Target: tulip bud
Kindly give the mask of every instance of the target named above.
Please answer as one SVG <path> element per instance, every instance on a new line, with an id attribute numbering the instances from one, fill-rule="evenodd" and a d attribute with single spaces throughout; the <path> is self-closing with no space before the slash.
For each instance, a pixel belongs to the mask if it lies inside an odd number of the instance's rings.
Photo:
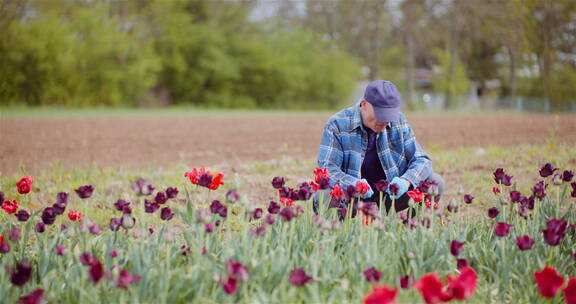
<path id="1" fill-rule="evenodd" d="M 121 219 L 121 225 L 124 229 L 128 229 L 133 228 L 136 222 L 136 219 L 129 214 L 123 214 L 122 218 Z"/>

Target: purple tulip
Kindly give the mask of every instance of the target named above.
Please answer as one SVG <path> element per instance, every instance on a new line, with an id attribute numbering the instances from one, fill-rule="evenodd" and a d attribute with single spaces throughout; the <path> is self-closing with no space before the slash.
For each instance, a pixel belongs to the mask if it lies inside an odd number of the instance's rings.
<path id="1" fill-rule="evenodd" d="M 12 229 L 11 229 L 9 233 L 9 239 L 13 242 L 17 242 L 20 240 L 21 236 L 21 232 L 20 228 L 16 227 Z"/>
<path id="2" fill-rule="evenodd" d="M 252 230 L 251 231 L 252 235 L 256 236 L 260 236 L 264 235 L 266 231 L 266 226 L 264 225 L 262 225 Z"/>
<path id="3" fill-rule="evenodd" d="M 473 196 L 469 194 L 465 194 L 464 197 L 464 202 L 467 204 L 471 204 L 473 202 L 474 198 Z"/>
<path id="4" fill-rule="evenodd" d="M 342 208 L 338 208 L 338 212 L 339 220 L 343 221 L 346 217 L 347 212 L 347 208 L 343 207 Z"/>
<path id="5" fill-rule="evenodd" d="M 451 242 L 450 251 L 453 256 L 458 256 L 461 252 L 464 245 L 464 242 L 461 242 L 454 240 Z"/>
<path id="6" fill-rule="evenodd" d="M 95 188 L 91 185 L 84 185 L 86 186 L 82 186 L 75 190 L 75 191 L 80 198 L 83 199 L 91 197 L 93 193 L 94 189 Z"/>
<path id="7" fill-rule="evenodd" d="M 159 204 L 155 202 L 148 201 L 146 198 L 144 201 L 145 212 L 148 213 L 154 213 L 160 208 L 160 204 Z"/>
<path id="8" fill-rule="evenodd" d="M 525 208 L 529 210 L 533 210 L 534 208 L 534 197 L 533 195 L 529 197 L 522 197 L 520 202 L 520 206 Z"/>
<path id="9" fill-rule="evenodd" d="M 238 193 L 235 189 L 232 189 L 228 190 L 225 196 L 226 201 L 233 204 L 234 203 L 238 202 L 240 198 Z"/>
<path id="10" fill-rule="evenodd" d="M 408 275 L 406 275 L 400 278 L 400 287 L 403 289 L 408 289 L 410 287 L 411 283 L 411 277 Z"/>
<path id="11" fill-rule="evenodd" d="M 516 238 L 516 243 L 520 250 L 527 250 L 531 249 L 534 244 L 535 241 L 527 235 L 524 235 L 524 236 Z"/>
<path id="12" fill-rule="evenodd" d="M 219 214 L 221 209 L 225 207 L 224 206 L 219 200 L 213 200 L 210 206 L 210 211 L 214 214 Z"/>
<path id="13" fill-rule="evenodd" d="M 96 284 L 101 280 L 104 275 L 104 270 L 103 266 L 100 261 L 99 261 L 96 258 L 90 266 L 89 272 L 89 279 L 95 284 Z"/>
<path id="14" fill-rule="evenodd" d="M 67 205 L 68 199 L 68 193 L 64 192 L 59 192 L 56 196 L 56 200 L 55 204 L 63 204 L 65 206 Z"/>
<path id="15" fill-rule="evenodd" d="M 558 245 L 565 235 L 568 224 L 565 220 L 553 218 L 547 221 L 547 229 L 542 230 L 544 239 L 550 246 L 554 246 Z"/>
<path id="16" fill-rule="evenodd" d="M 270 201 L 269 205 L 268 206 L 268 212 L 271 214 L 276 214 L 280 211 L 281 207 L 279 204 L 274 201 Z"/>
<path id="17" fill-rule="evenodd" d="M 55 211 L 52 207 L 48 207 L 44 209 L 41 215 L 41 218 L 45 225 L 51 225 L 55 222 L 57 215 Z"/>
<path id="18" fill-rule="evenodd" d="M 284 187 L 285 181 L 283 177 L 274 177 L 272 180 L 272 186 L 276 189 L 280 189 Z"/>
<path id="19" fill-rule="evenodd" d="M 539 171 L 541 177 L 545 178 L 552 175 L 558 168 L 554 168 L 552 164 L 550 163 L 546 163 Z"/>
<path id="20" fill-rule="evenodd" d="M 348 185 L 345 192 L 348 199 L 349 200 L 351 200 L 358 197 L 359 194 L 355 186 L 353 185 Z"/>
<path id="21" fill-rule="evenodd" d="M 520 200 L 522 196 L 520 192 L 518 191 L 514 190 L 510 192 L 510 198 L 512 203 L 516 203 L 521 201 Z"/>
<path id="22" fill-rule="evenodd" d="M 512 180 L 513 176 L 509 175 L 504 175 L 502 179 L 502 185 L 509 186 L 511 186 L 512 182 Z"/>
<path id="23" fill-rule="evenodd" d="M 574 175 L 573 171 L 571 171 L 565 170 L 562 174 L 562 180 L 565 182 L 570 182 L 574 176 Z"/>
<path id="24" fill-rule="evenodd" d="M 261 218 L 263 214 L 263 210 L 261 208 L 257 208 L 252 212 L 251 217 L 254 219 L 259 219 Z"/>
<path id="25" fill-rule="evenodd" d="M 396 196 L 399 190 L 399 186 L 395 183 L 389 185 L 389 191 L 390 195 L 395 196 Z"/>
<path id="26" fill-rule="evenodd" d="M 272 214 L 268 214 L 265 219 L 266 224 L 270 225 L 274 224 L 275 220 L 275 218 Z"/>
<path id="27" fill-rule="evenodd" d="M 122 199 L 118 199 L 114 204 L 115 209 L 119 211 L 123 211 L 126 207 L 129 207 L 130 203 Z"/>
<path id="28" fill-rule="evenodd" d="M 457 204 L 456 200 L 451 200 L 447 205 L 447 209 L 448 211 L 453 213 L 457 213 L 459 208 L 458 203 Z"/>
<path id="29" fill-rule="evenodd" d="M 573 182 L 570 184 L 572 188 L 571 197 L 576 198 L 576 182 Z"/>
<path id="30" fill-rule="evenodd" d="M 173 199 L 177 198 L 177 196 L 179 192 L 177 188 L 175 187 L 168 187 L 165 192 L 168 199 Z"/>
<path id="31" fill-rule="evenodd" d="M 460 269 L 464 267 L 467 267 L 469 265 L 467 260 L 465 259 L 457 259 L 457 268 Z"/>
<path id="32" fill-rule="evenodd" d="M 329 189 L 330 187 L 330 179 L 327 177 L 321 177 L 318 182 L 318 185 L 321 190 Z"/>
<path id="33" fill-rule="evenodd" d="M 207 173 L 205 173 L 201 175 L 200 176 L 198 179 L 198 185 L 200 186 L 207 187 L 211 184 L 213 176 Z"/>
<path id="34" fill-rule="evenodd" d="M 384 192 L 387 190 L 389 184 L 388 180 L 384 179 L 382 179 L 378 181 L 374 184 L 374 186 L 377 191 Z"/>
<path id="35" fill-rule="evenodd" d="M 540 200 L 544 200 L 542 199 L 546 197 L 546 195 L 545 191 L 548 185 L 543 182 L 545 181 L 539 181 L 532 189 L 533 195 Z"/>
<path id="36" fill-rule="evenodd" d="M 63 231 L 67 230 L 68 229 L 67 225 L 63 224 L 60 225 L 60 230 Z"/>
<path id="37" fill-rule="evenodd" d="M 310 185 L 310 184 L 305 182 L 301 184 L 299 190 L 297 191 L 299 200 L 305 201 L 309 200 L 312 195 L 313 190 L 312 189 Z"/>
<path id="38" fill-rule="evenodd" d="M 215 228 L 213 224 L 211 223 L 206 223 L 205 226 L 205 231 L 206 233 L 210 233 L 214 231 Z"/>
<path id="39" fill-rule="evenodd" d="M 289 222 L 290 221 L 294 218 L 296 217 L 296 215 L 292 207 L 288 206 L 287 206 L 280 211 L 279 214 L 284 220 Z"/>
<path id="40" fill-rule="evenodd" d="M 304 268 L 295 268 L 291 273 L 289 279 L 289 283 L 295 286 L 301 286 L 305 285 L 308 281 L 312 280 L 313 278 L 307 275 L 303 269 Z"/>
<path id="41" fill-rule="evenodd" d="M 119 218 L 112 218 L 110 221 L 109 226 L 112 231 L 118 231 L 122 224 L 122 220 Z"/>
<path id="42" fill-rule="evenodd" d="M 27 283 L 30 279 L 32 272 L 32 268 L 29 263 L 26 259 L 16 265 L 16 269 L 11 270 L 10 273 L 11 280 L 12 284 L 16 285 L 17 286 L 22 286 Z"/>
<path id="43" fill-rule="evenodd" d="M 102 232 L 102 228 L 97 224 L 93 224 L 89 226 L 89 233 L 93 235 L 98 235 Z"/>
<path id="44" fill-rule="evenodd" d="M 155 197 L 154 200 L 157 204 L 161 204 L 159 205 L 165 204 L 168 199 L 167 195 L 163 192 L 158 192 Z"/>
<path id="45" fill-rule="evenodd" d="M 61 202 L 57 202 L 53 204 L 52 207 L 56 215 L 60 215 L 64 214 L 67 205 Z"/>
<path id="46" fill-rule="evenodd" d="M 18 302 L 16 303 L 29 304 L 40 304 L 44 303 L 43 298 L 44 290 L 40 288 L 34 290 L 27 295 L 25 296 L 20 297 Z"/>
<path id="47" fill-rule="evenodd" d="M 498 222 L 495 226 L 494 233 L 495 231 L 496 236 L 500 237 L 504 237 L 508 235 L 510 230 L 510 227 L 513 225 L 503 222 Z"/>
<path id="48" fill-rule="evenodd" d="M 141 179 L 136 180 L 132 186 L 133 191 L 137 192 L 137 195 L 142 195 L 146 196 L 152 194 L 154 189 L 155 189 L 152 185 L 148 184 L 145 183 L 145 180 L 140 178 Z"/>
<path id="49" fill-rule="evenodd" d="M 38 222 L 36 225 L 36 232 L 41 233 L 45 232 L 46 227 L 44 223 L 42 222 Z"/>
<path id="50" fill-rule="evenodd" d="M 169 221 L 170 220 L 174 217 L 175 213 L 168 207 L 164 207 L 166 208 L 162 208 L 161 213 L 161 219 L 165 221 Z"/>
<path id="51" fill-rule="evenodd" d="M 9 243 L 4 241 L 5 242 L 0 242 L 0 253 L 5 254 L 9 253 L 11 249 Z"/>
<path id="52" fill-rule="evenodd" d="M 496 218 L 499 214 L 500 212 L 498 208 L 494 207 L 493 207 L 489 209 L 488 210 L 488 217 L 491 218 Z"/>
<path id="53" fill-rule="evenodd" d="M 108 255 L 112 258 L 116 258 L 118 255 L 118 250 L 113 250 L 111 251 L 110 251 Z"/>
<path id="54" fill-rule="evenodd" d="M 0 193 L 0 207 L 2 206 L 5 200 L 5 196 L 3 192 L 1 190 Z"/>
<path id="55" fill-rule="evenodd" d="M 141 277 L 136 275 L 136 276 L 131 275 L 127 270 L 123 269 L 119 272 L 118 282 L 117 280 L 116 284 L 116 288 L 117 287 L 121 289 L 127 289 L 129 285 L 131 285 L 139 281 L 140 281 Z"/>
<path id="56" fill-rule="evenodd" d="M 21 209 L 17 211 L 19 212 L 14 213 L 18 221 L 22 222 L 26 222 L 29 219 L 30 215 L 26 210 Z"/>
<path id="57" fill-rule="evenodd" d="M 66 250 L 66 248 L 62 245 L 56 245 L 54 249 L 55 250 L 55 254 L 59 256 L 63 256 L 65 254 Z"/>
<path id="58" fill-rule="evenodd" d="M 125 229 L 131 229 L 136 223 L 136 219 L 130 214 L 124 213 L 121 218 L 121 226 Z"/>
<path id="59" fill-rule="evenodd" d="M 374 283 L 380 281 L 381 277 L 382 277 L 382 273 L 374 268 L 374 266 L 363 271 L 366 281 L 370 283 Z"/>
<path id="60" fill-rule="evenodd" d="M 505 172 L 503 168 L 498 168 L 494 171 L 493 176 L 494 174 L 494 179 L 497 184 L 501 184 L 505 174 Z"/>
<path id="61" fill-rule="evenodd" d="M 89 253 L 87 252 L 83 252 L 79 257 L 80 262 L 85 266 L 89 266 L 96 262 L 96 258 Z"/>

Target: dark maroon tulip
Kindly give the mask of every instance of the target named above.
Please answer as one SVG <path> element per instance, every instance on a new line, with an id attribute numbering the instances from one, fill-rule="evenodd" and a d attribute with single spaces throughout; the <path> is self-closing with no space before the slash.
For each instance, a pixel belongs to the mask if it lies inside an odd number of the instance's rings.
<path id="1" fill-rule="evenodd" d="M 379 211 L 378 207 L 376 203 L 367 202 L 363 202 L 365 203 L 361 204 L 361 209 L 364 214 L 373 218 L 377 217 L 379 215 Z"/>
<path id="2" fill-rule="evenodd" d="M 63 231 L 67 230 L 68 229 L 67 225 L 63 224 L 60 225 L 60 230 Z"/>
<path id="3" fill-rule="evenodd" d="M 102 228 L 97 224 L 93 224 L 89 226 L 89 233 L 93 235 L 98 235 L 102 232 Z"/>
<path id="4" fill-rule="evenodd" d="M 126 207 L 129 207 L 130 203 L 122 199 L 118 199 L 114 204 L 115 209 L 119 211 L 123 211 Z"/>
<path id="5" fill-rule="evenodd" d="M 395 196 L 396 196 L 399 190 L 399 186 L 396 184 L 394 183 L 389 185 L 389 189 L 390 195 Z"/>
<path id="6" fill-rule="evenodd" d="M 177 198 L 177 196 L 179 192 L 177 188 L 175 187 L 168 187 L 165 192 L 168 199 L 173 199 Z"/>
<path id="7" fill-rule="evenodd" d="M 232 277 L 236 278 L 238 281 L 243 282 L 247 281 L 249 276 L 248 268 L 241 263 L 234 261 L 231 259 L 229 259 L 226 264 L 226 268 L 229 275 Z"/>
<path id="8" fill-rule="evenodd" d="M 457 213 L 459 208 L 458 203 L 457 204 L 456 200 L 451 200 L 447 205 L 447 209 L 448 211 L 453 213 Z"/>
<path id="9" fill-rule="evenodd" d="M 554 246 L 558 245 L 565 235 L 568 224 L 565 220 L 553 218 L 547 221 L 547 229 L 542 230 L 544 239 L 549 245 Z"/>
<path id="10" fill-rule="evenodd" d="M 168 207 L 163 207 L 161 211 L 161 219 L 165 221 L 169 221 L 170 220 L 174 217 L 175 213 Z"/>
<path id="11" fill-rule="evenodd" d="M 498 222 L 495 226 L 494 233 L 495 231 L 496 236 L 503 237 L 507 236 L 509 234 L 510 228 L 512 225 L 509 224 L 504 222 Z"/>
<path id="12" fill-rule="evenodd" d="M 156 203 L 157 202 L 148 201 L 146 198 L 144 201 L 145 212 L 148 213 L 154 213 L 160 208 L 160 204 Z"/>
<path id="13" fill-rule="evenodd" d="M 41 304 L 44 302 L 43 299 L 44 290 L 42 289 L 35 289 L 35 290 L 29 293 L 28 295 L 20 297 L 18 302 L 16 303 L 21 304 Z"/>
<path id="14" fill-rule="evenodd" d="M 513 176 L 505 174 L 502 179 L 502 183 L 501 184 L 505 186 L 511 186 L 512 182 L 512 180 Z"/>
<path id="15" fill-rule="evenodd" d="M 265 219 L 266 224 L 270 225 L 274 224 L 275 220 L 275 218 L 272 214 L 268 214 Z"/>
<path id="16" fill-rule="evenodd" d="M 533 210 L 534 208 L 534 196 L 532 195 L 529 197 L 522 197 L 520 202 L 520 206 L 525 208 L 529 210 Z"/>
<path id="17" fill-rule="evenodd" d="M 498 168 L 494 171 L 493 176 L 494 174 L 494 179 L 497 184 L 502 184 L 502 181 L 504 177 L 505 173 L 504 169 L 502 168 Z"/>
<path id="18" fill-rule="evenodd" d="M 213 232 L 215 228 L 213 224 L 211 223 L 206 223 L 205 226 L 205 232 L 209 233 Z"/>
<path id="19" fill-rule="evenodd" d="M 529 211 L 527 207 L 523 205 L 520 205 L 518 209 L 518 215 L 525 219 L 528 219 L 529 213 Z"/>
<path id="20" fill-rule="evenodd" d="M 274 201 L 270 201 L 269 205 L 268 206 L 268 212 L 271 214 L 276 214 L 280 212 L 281 206 L 277 203 Z"/>
<path id="21" fill-rule="evenodd" d="M 12 270 L 10 275 L 12 284 L 16 285 L 17 286 L 22 286 L 27 283 L 30 279 L 32 272 L 32 268 L 29 263 L 26 259 L 19 263 L 17 264 L 15 269 Z"/>
<path id="22" fill-rule="evenodd" d="M 295 286 L 301 286 L 305 285 L 308 281 L 312 280 L 313 278 L 307 275 L 303 269 L 304 268 L 295 268 L 291 273 L 289 279 L 289 283 Z"/>
<path id="23" fill-rule="evenodd" d="M 214 214 L 221 214 L 222 210 L 226 208 L 219 200 L 213 200 L 210 206 L 210 211 Z"/>
<path id="24" fill-rule="evenodd" d="M 81 254 L 79 258 L 81 263 L 85 266 L 89 266 L 96 262 L 96 258 L 89 253 L 87 252 L 85 252 Z"/>
<path id="25" fill-rule="evenodd" d="M 11 229 L 9 233 L 9 239 L 13 242 L 17 242 L 20 240 L 21 236 L 21 232 L 20 228 L 16 227 L 12 229 Z"/>
<path id="26" fill-rule="evenodd" d="M 400 287 L 403 289 L 408 289 L 410 286 L 412 281 L 410 276 L 408 275 L 407 275 L 400 278 Z"/>
<path id="27" fill-rule="evenodd" d="M 520 192 L 515 190 L 514 190 L 510 192 L 510 198 L 512 203 L 515 203 L 520 202 L 522 196 Z"/>
<path id="28" fill-rule="evenodd" d="M 345 192 L 348 199 L 349 200 L 351 200 L 358 197 L 359 193 L 354 185 L 348 185 Z"/>
<path id="29" fill-rule="evenodd" d="M 26 210 L 20 209 L 15 214 L 16 217 L 18 221 L 22 222 L 26 222 L 29 219 L 30 215 Z"/>
<path id="30" fill-rule="evenodd" d="M 11 248 L 8 242 L 4 241 L 5 242 L 0 242 L 0 253 L 5 254 L 9 253 L 11 249 Z"/>
<path id="31" fill-rule="evenodd" d="M 576 261 L 576 253 L 575 251 L 572 255 L 573 260 Z"/>
<path id="32" fill-rule="evenodd" d="M 168 199 L 167 195 L 163 192 L 158 192 L 155 197 L 154 200 L 157 204 L 161 204 L 159 205 L 165 204 Z"/>
<path id="33" fill-rule="evenodd" d="M 576 198 L 576 182 L 573 182 L 570 184 L 572 188 L 571 197 Z"/>
<path id="34" fill-rule="evenodd" d="M 284 187 L 285 181 L 283 177 L 274 177 L 272 180 L 272 186 L 276 189 L 280 189 Z"/>
<path id="35" fill-rule="evenodd" d="M 65 206 L 67 205 L 68 199 L 68 193 L 64 192 L 59 192 L 56 196 L 56 204 L 63 204 Z"/>
<path id="36" fill-rule="evenodd" d="M 321 177 L 318 181 L 318 185 L 321 190 L 325 190 L 330 188 L 330 179 L 327 177 Z"/>
<path id="37" fill-rule="evenodd" d="M 291 221 L 294 217 L 295 219 L 296 215 L 292 207 L 288 206 L 287 206 L 280 211 L 279 214 L 285 221 Z"/>
<path id="38" fill-rule="evenodd" d="M 450 251 L 453 256 L 458 256 L 461 252 L 464 245 L 464 242 L 461 242 L 454 240 L 451 243 L 450 247 Z"/>
<path id="39" fill-rule="evenodd" d="M 122 220 L 119 218 L 112 218 L 110 221 L 109 226 L 112 231 L 118 231 L 122 224 Z"/>
<path id="40" fill-rule="evenodd" d="M 60 215 L 64 214 L 66 208 L 66 204 L 57 202 L 52 205 L 52 207 L 56 215 Z"/>
<path id="41" fill-rule="evenodd" d="M 279 197 L 284 198 L 290 198 L 291 196 L 292 189 L 288 187 L 282 187 L 278 190 L 279 192 Z"/>
<path id="42" fill-rule="evenodd" d="M 75 190 L 75 191 L 81 199 L 83 199 L 91 197 L 93 193 L 94 189 L 95 188 L 91 185 L 84 185 L 86 186 L 82 186 Z"/>
<path id="43" fill-rule="evenodd" d="M 90 265 L 89 274 L 89 279 L 95 284 L 96 284 L 101 280 L 104 275 L 104 270 L 103 266 L 100 261 L 99 262 L 96 258 L 93 263 Z"/>
<path id="44" fill-rule="evenodd" d="M 216 220 L 214 224 L 216 226 L 214 227 L 219 227 L 221 224 L 221 220 Z"/>
<path id="45" fill-rule="evenodd" d="M 145 183 L 145 180 L 140 178 L 141 179 L 136 180 L 132 186 L 133 191 L 137 192 L 137 195 L 142 195 L 146 196 L 152 194 L 154 189 L 155 189 L 152 185 L 148 184 Z"/>
<path id="46" fill-rule="evenodd" d="M 235 203 L 239 201 L 240 197 L 238 193 L 235 189 L 232 189 L 228 190 L 225 196 L 226 201 L 230 203 Z"/>
<path id="47" fill-rule="evenodd" d="M 364 274 L 367 282 L 374 283 L 380 281 L 381 277 L 382 277 L 382 273 L 374 268 L 374 266 L 363 271 Z"/>
<path id="48" fill-rule="evenodd" d="M 38 222 L 36 225 L 36 232 L 41 233 L 45 232 L 45 228 L 46 228 L 45 224 L 42 222 Z"/>
<path id="49" fill-rule="evenodd" d="M 259 219 L 261 218 L 263 214 L 263 210 L 260 208 L 256 208 L 252 213 L 251 217 L 254 219 Z"/>
<path id="50" fill-rule="evenodd" d="M 467 204 L 471 204 L 473 202 L 474 198 L 473 196 L 469 194 L 465 194 L 464 197 L 464 202 Z"/>
<path id="51" fill-rule="evenodd" d="M 387 190 L 389 182 L 385 179 L 382 179 L 380 180 L 374 184 L 375 190 L 382 192 L 385 192 Z"/>
<path id="52" fill-rule="evenodd" d="M 457 259 L 457 268 L 460 269 L 468 266 L 469 265 L 468 260 L 460 258 L 462 259 Z"/>
<path id="53" fill-rule="evenodd" d="M 305 182 L 301 184 L 298 191 L 297 192 L 299 201 L 300 200 L 305 201 L 309 200 L 312 195 L 313 190 L 312 189 L 310 185 L 310 184 Z"/>
<path id="54" fill-rule="evenodd" d="M 574 176 L 574 175 L 573 171 L 569 170 L 565 170 L 562 174 L 562 180 L 565 182 L 570 182 Z"/>
<path id="55" fill-rule="evenodd" d="M 47 225 L 51 225 L 55 222 L 57 215 L 53 208 L 52 207 L 48 207 L 44 209 L 41 216 L 42 221 Z"/>
<path id="56" fill-rule="evenodd" d="M 494 207 L 493 207 L 489 209 L 488 210 L 488 217 L 491 218 L 496 218 L 499 214 L 500 212 L 498 208 Z"/>
<path id="57" fill-rule="evenodd" d="M 228 277 L 226 281 L 220 281 L 219 283 L 223 288 L 226 294 L 232 294 L 236 292 L 238 288 L 238 283 L 236 279 L 230 276 L 231 277 Z"/>
<path id="58" fill-rule="evenodd" d="M 5 196 L 3 192 L 1 190 L 0 193 L 0 207 L 2 206 L 5 200 Z"/>
<path id="59" fill-rule="evenodd" d="M 205 173 L 201 175 L 200 176 L 198 180 L 198 184 L 199 186 L 208 187 L 211 183 L 213 178 L 212 175 L 208 174 L 209 173 Z"/>
<path id="60" fill-rule="evenodd" d="M 545 181 L 539 181 L 532 189 L 533 195 L 540 200 L 544 200 L 542 199 L 546 197 L 546 195 L 545 191 L 548 185 L 543 182 Z"/>
<path id="61" fill-rule="evenodd" d="M 227 214 L 228 210 L 226 206 L 225 205 L 221 205 L 224 207 L 220 208 L 220 209 L 218 213 L 220 217 L 225 218 L 227 217 Z"/>
<path id="62" fill-rule="evenodd" d="M 524 235 L 524 236 L 516 238 L 516 243 L 520 250 L 527 250 L 531 249 L 534 244 L 535 241 L 527 235 Z"/>
<path id="63" fill-rule="evenodd" d="M 65 247 L 61 245 L 56 245 L 54 249 L 55 250 L 55 254 L 59 256 L 63 256 L 64 255 L 66 251 L 66 247 Z M 82 262 L 82 258 L 81 256 L 81 260 Z"/>
<path id="64" fill-rule="evenodd" d="M 342 208 L 338 208 L 338 212 L 339 220 L 343 221 L 346 217 L 347 212 L 347 208 L 343 207 Z"/>
<path id="65" fill-rule="evenodd" d="M 127 289 L 129 285 L 131 285 L 139 281 L 142 278 L 139 276 L 134 276 L 130 274 L 127 270 L 123 269 L 119 272 L 118 282 L 117 280 L 116 285 L 116 286 L 121 289 Z"/>
<path id="66" fill-rule="evenodd" d="M 558 168 L 554 168 L 552 164 L 550 163 L 546 163 L 540 170 L 539 172 L 541 177 L 545 178 L 552 175 Z"/>
<path id="67" fill-rule="evenodd" d="M 262 225 L 255 228 L 256 229 L 251 230 L 252 235 L 257 236 L 261 236 L 265 234 L 266 232 L 266 226 L 264 225 Z"/>

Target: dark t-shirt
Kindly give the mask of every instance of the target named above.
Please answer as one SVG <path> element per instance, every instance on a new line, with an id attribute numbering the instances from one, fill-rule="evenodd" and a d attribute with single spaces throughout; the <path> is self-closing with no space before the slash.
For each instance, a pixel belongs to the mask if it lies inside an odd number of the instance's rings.
<path id="1" fill-rule="evenodd" d="M 377 149 L 376 142 L 377 134 L 371 129 L 364 126 L 364 127 L 368 134 L 368 143 L 366 152 L 361 169 L 361 176 L 367 180 L 374 193 L 373 199 L 379 199 L 379 192 L 375 188 L 375 183 L 381 180 L 386 178 L 383 168 L 377 153 Z"/>

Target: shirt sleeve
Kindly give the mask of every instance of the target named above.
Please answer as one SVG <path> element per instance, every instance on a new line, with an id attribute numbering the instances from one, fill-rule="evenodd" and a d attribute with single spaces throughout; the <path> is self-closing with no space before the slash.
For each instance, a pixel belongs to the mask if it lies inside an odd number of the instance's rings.
<path id="1" fill-rule="evenodd" d="M 406 121 L 404 131 L 404 142 L 406 157 L 408 164 L 408 168 L 404 174 L 401 177 L 409 181 L 415 187 L 417 187 L 419 183 L 429 177 L 432 171 L 432 162 L 428 155 L 416 140 L 414 133 L 412 129 Z"/>
<path id="2" fill-rule="evenodd" d="M 327 123 L 324 129 L 318 155 L 318 168 L 327 168 L 330 175 L 330 186 L 333 187 L 337 184 L 344 190 L 350 185 L 355 185 L 358 180 L 357 178 L 347 174 L 342 171 L 343 153 L 343 149 L 339 139 L 337 128 L 331 123 Z"/>

